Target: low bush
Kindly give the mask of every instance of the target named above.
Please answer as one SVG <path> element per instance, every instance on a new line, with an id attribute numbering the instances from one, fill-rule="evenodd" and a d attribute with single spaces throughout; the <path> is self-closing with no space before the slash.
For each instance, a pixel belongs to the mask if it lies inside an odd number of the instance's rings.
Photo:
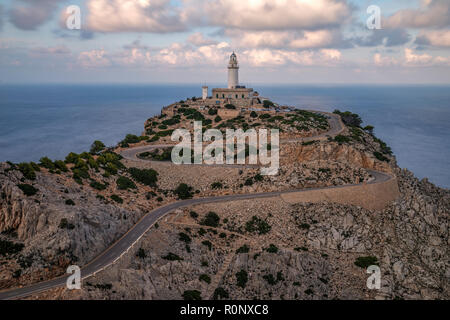
<path id="1" fill-rule="evenodd" d="M 75 206 L 75 202 L 73 200 L 69 199 L 68 198 L 65 202 L 66 205 Z"/>
<path id="2" fill-rule="evenodd" d="M 236 253 L 239 254 L 244 253 L 248 253 L 250 249 L 247 245 L 243 245 L 243 246 L 238 249 L 237 249 Z"/>
<path id="3" fill-rule="evenodd" d="M 279 249 L 274 244 L 270 244 L 268 248 L 264 249 L 268 252 L 271 253 L 277 253 Z"/>
<path id="4" fill-rule="evenodd" d="M 162 257 L 164 260 L 173 261 L 180 261 L 184 260 L 184 259 L 175 254 L 171 252 L 170 251 L 167 255 Z"/>
<path id="5" fill-rule="evenodd" d="M 31 180 L 35 180 L 36 178 L 36 171 L 40 171 L 40 168 L 35 163 L 31 162 L 32 163 L 19 163 L 18 165 L 18 169 L 23 175 L 25 179 Z"/>
<path id="6" fill-rule="evenodd" d="M 21 251 L 24 247 L 25 246 L 21 243 L 16 243 L 6 240 L 4 240 L 0 239 L 0 256 L 12 255 L 17 253 Z"/>
<path id="7" fill-rule="evenodd" d="M 223 184 L 220 182 L 215 182 L 211 184 L 211 188 L 214 189 L 221 189 L 223 188 Z"/>
<path id="8" fill-rule="evenodd" d="M 186 233 L 181 233 L 183 232 L 179 233 L 179 240 L 187 243 L 191 243 L 192 240 L 191 239 Z"/>
<path id="9" fill-rule="evenodd" d="M 123 202 L 123 199 L 117 195 L 111 195 L 111 199 L 116 202 L 120 204 L 124 203 Z"/>
<path id="10" fill-rule="evenodd" d="M 135 188 L 137 188 L 134 182 L 130 179 L 126 177 L 122 176 L 120 176 L 117 180 L 116 182 L 119 190 L 137 189 Z"/>
<path id="11" fill-rule="evenodd" d="M 253 216 L 251 220 L 247 222 L 245 226 L 245 230 L 250 233 L 254 233 L 257 232 L 259 235 L 266 234 L 271 231 L 271 227 L 267 222 L 256 216 Z"/>
<path id="12" fill-rule="evenodd" d="M 224 288 L 220 287 L 219 287 L 215 289 L 213 297 L 213 300 L 223 299 L 227 299 L 229 298 L 229 294 Z"/>
<path id="13" fill-rule="evenodd" d="M 355 260 L 354 264 L 359 267 L 362 268 L 367 269 L 369 266 L 374 265 L 378 265 L 378 261 L 377 257 L 373 256 L 362 256 L 364 257 L 359 257 Z"/>
<path id="14" fill-rule="evenodd" d="M 207 246 L 210 251 L 212 250 L 212 243 L 210 241 L 206 240 L 205 240 L 201 243 L 206 246 Z"/>
<path id="15" fill-rule="evenodd" d="M 186 290 L 182 295 L 183 299 L 187 301 L 189 301 L 202 300 L 201 296 L 201 292 L 197 290 Z"/>
<path id="16" fill-rule="evenodd" d="M 205 283 L 209 284 L 211 283 L 211 279 L 209 275 L 205 274 L 203 274 L 199 276 L 199 280 L 202 281 L 207 282 Z"/>
<path id="17" fill-rule="evenodd" d="M 92 181 L 90 184 L 91 187 L 97 190 L 102 191 L 100 190 L 104 190 L 108 187 L 107 186 L 106 184 L 103 184 L 97 181 Z"/>
<path id="18" fill-rule="evenodd" d="M 132 178 L 138 182 L 148 186 L 155 186 L 158 179 L 158 174 L 155 170 L 151 169 L 147 169 L 129 168 L 128 171 Z"/>
<path id="19" fill-rule="evenodd" d="M 192 190 L 194 189 L 186 184 L 182 183 L 173 191 L 175 195 L 177 195 L 179 199 L 186 200 L 184 199 L 189 199 L 193 197 L 193 193 Z"/>
<path id="20" fill-rule="evenodd" d="M 214 212 L 209 212 L 203 219 L 200 223 L 202 225 L 208 226 L 211 227 L 218 227 L 220 222 L 220 217 Z"/>
<path id="21" fill-rule="evenodd" d="M 61 229 L 73 230 L 75 227 L 71 222 L 70 224 L 66 218 L 62 218 L 60 222 L 59 227 Z"/>
<path id="22" fill-rule="evenodd" d="M 97 154 L 104 150 L 106 146 L 103 143 L 103 142 L 97 140 L 93 142 L 90 148 L 90 153 L 93 154 Z"/>
<path id="23" fill-rule="evenodd" d="M 238 287 L 245 288 L 246 285 L 248 281 L 248 273 L 244 270 L 242 269 L 240 272 L 236 273 L 236 278 L 237 282 L 236 284 Z"/>
<path id="24" fill-rule="evenodd" d="M 31 185 L 27 184 L 21 184 L 17 185 L 22 191 L 26 196 L 32 196 L 36 194 L 39 190 L 35 188 Z"/>

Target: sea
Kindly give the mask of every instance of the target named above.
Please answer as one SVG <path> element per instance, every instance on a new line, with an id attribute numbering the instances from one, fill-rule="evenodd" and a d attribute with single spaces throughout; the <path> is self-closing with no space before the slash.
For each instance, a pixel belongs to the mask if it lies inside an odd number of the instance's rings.
<path id="1" fill-rule="evenodd" d="M 47 156 L 54 160 L 63 159 L 70 152 L 78 152 L 87 151 L 94 140 L 101 140 L 107 145 L 114 145 L 125 137 L 128 133 L 141 134 L 145 120 L 160 113 L 162 107 L 174 102 L 194 96 L 201 96 L 201 84 L 177 85 L 157 84 L 145 85 L 60 85 L 11 85 L 1 84 L 0 89 L 0 161 L 22 162 L 27 161 L 38 161 L 42 156 Z M 432 183 L 445 188 L 450 188 L 450 86 L 443 86 L 319 85 L 253 85 L 261 96 L 269 98 L 278 103 L 305 109 L 332 111 L 336 109 L 358 113 L 364 121 L 363 125 L 374 125 L 375 135 L 382 139 L 392 148 L 400 167 L 409 169 L 420 179 L 427 177 Z"/>

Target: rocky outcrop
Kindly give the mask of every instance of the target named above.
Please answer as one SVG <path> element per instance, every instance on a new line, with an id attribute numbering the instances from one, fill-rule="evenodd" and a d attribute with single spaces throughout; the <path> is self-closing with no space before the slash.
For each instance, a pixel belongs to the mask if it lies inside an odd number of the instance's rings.
<path id="1" fill-rule="evenodd" d="M 1 278 L 12 279 L 11 275 L 19 270 L 24 282 L 32 281 L 27 275 L 31 277 L 35 274 L 40 278 L 46 278 L 42 271 L 57 267 L 63 267 L 71 263 L 83 265 L 91 260 L 127 231 L 142 215 L 141 211 L 133 212 L 113 205 L 97 198 L 95 193 L 61 176 L 48 174 L 43 172 L 37 174 L 35 181 L 23 181 L 22 175 L 19 171 L 9 170 L 9 164 L 1 164 L 0 171 L 0 233 L 10 241 L 24 243 L 24 248 L 20 253 L 10 257 L 5 264 L 0 267 Z M 18 186 L 23 183 L 32 184 L 37 191 L 36 195 L 26 196 Z M 73 205 L 66 203 L 67 199 L 73 201 Z"/>

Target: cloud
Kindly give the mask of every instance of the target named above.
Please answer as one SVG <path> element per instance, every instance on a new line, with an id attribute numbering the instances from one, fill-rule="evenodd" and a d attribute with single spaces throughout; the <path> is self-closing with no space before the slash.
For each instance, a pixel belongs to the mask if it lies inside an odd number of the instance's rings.
<path id="1" fill-rule="evenodd" d="M 58 6 L 61 0 L 19 0 L 19 4 L 15 3 L 9 13 L 9 21 L 18 28 L 24 30 L 35 30 L 39 26 L 46 22 L 52 17 Z"/>
<path id="2" fill-rule="evenodd" d="M 335 45 L 339 45 L 341 38 L 339 33 L 328 30 L 303 31 L 245 31 L 234 29 L 226 30 L 225 34 L 233 39 L 233 45 L 245 48 L 285 48 L 298 49 L 319 48 L 330 47 Z"/>
<path id="3" fill-rule="evenodd" d="M 380 67 L 385 66 L 394 66 L 399 64 L 397 63 L 399 63 L 397 59 L 390 57 L 383 57 L 380 53 L 376 53 L 374 56 L 374 61 L 375 65 Z"/>
<path id="4" fill-rule="evenodd" d="M 94 50 L 81 52 L 78 57 L 78 62 L 81 66 L 86 68 L 105 67 L 111 66 L 112 63 L 105 50 L 101 49 L 102 50 Z"/>
<path id="5" fill-rule="evenodd" d="M 40 47 L 32 48 L 30 51 L 30 53 L 34 54 L 45 55 L 66 55 L 71 53 L 71 51 L 64 45 L 60 45 L 62 46 L 48 47 Z"/>
<path id="6" fill-rule="evenodd" d="M 183 12 L 184 19 L 199 22 L 201 21 L 208 25 L 218 26 L 226 28 L 233 28 L 251 30 L 273 30 L 302 29 L 313 30 L 339 26 L 345 22 L 351 15 L 351 9 L 346 0 L 316 0 L 312 1 L 302 0 L 251 0 L 247 1 L 237 0 L 221 0 L 213 1 L 191 0 L 185 0 L 186 7 Z"/>
<path id="7" fill-rule="evenodd" d="M 354 38 L 353 41 L 356 45 L 367 47 L 378 46 L 382 45 L 388 47 L 403 45 L 409 42 L 411 38 L 409 34 L 406 30 L 402 29 L 381 29 L 379 30 L 372 30 L 369 36 L 365 37 Z"/>
<path id="8" fill-rule="evenodd" d="M 450 1 L 446 0 L 430 0 L 426 1 L 423 1 L 423 6 L 419 9 L 408 9 L 400 10 L 382 22 L 383 28 L 422 28 L 445 27 L 450 25 Z"/>
<path id="9" fill-rule="evenodd" d="M 210 39 L 205 38 L 203 34 L 199 32 L 195 33 L 194 33 L 190 36 L 189 37 L 187 41 L 192 44 L 196 46 L 201 46 L 208 45 L 217 44 L 217 41 Z"/>
<path id="10" fill-rule="evenodd" d="M 244 51 L 241 60 L 254 67 L 276 67 L 289 65 L 306 66 L 332 66 L 341 61 L 341 52 L 333 49 L 323 49 L 319 51 L 306 50 L 300 51 L 261 49 L 253 49 Z"/>
<path id="11" fill-rule="evenodd" d="M 423 31 L 418 35 L 416 39 L 416 43 L 420 45 L 429 45 L 437 47 L 450 47 L 450 30 L 434 30 L 430 31 Z"/>
<path id="12" fill-rule="evenodd" d="M 4 14 L 4 10 L 2 5 L 0 5 L 0 31 L 2 30 L 3 24 Z"/>
<path id="13" fill-rule="evenodd" d="M 127 0 L 88 0 L 86 5 L 88 10 L 87 24 L 89 30 L 103 32 L 143 32 L 166 33 L 186 30 L 175 7 L 171 6 L 170 0 L 137 0 L 133 1 Z"/>
<path id="14" fill-rule="evenodd" d="M 375 65 L 382 67 L 392 66 L 415 67 L 427 67 L 446 66 L 450 66 L 450 58 L 446 57 L 438 56 L 434 57 L 427 53 L 419 54 L 415 53 L 412 49 L 406 48 L 404 50 L 404 55 L 402 59 L 397 59 L 393 57 L 384 57 L 377 53 L 374 56 L 374 61 Z"/>

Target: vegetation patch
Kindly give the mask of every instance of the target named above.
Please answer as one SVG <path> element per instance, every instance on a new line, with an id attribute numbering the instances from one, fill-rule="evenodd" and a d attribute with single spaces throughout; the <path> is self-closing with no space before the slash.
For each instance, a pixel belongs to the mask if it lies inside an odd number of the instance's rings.
<path id="1" fill-rule="evenodd" d="M 1 256 L 12 255 L 17 253 L 21 251 L 24 247 L 24 245 L 20 243 L 16 243 L 6 240 L 4 240 L 0 239 L 0 254 Z"/>
<path id="2" fill-rule="evenodd" d="M 363 257 L 359 257 L 355 260 L 354 264 L 359 267 L 365 269 L 372 265 L 378 265 L 378 261 L 377 257 L 373 256 L 365 256 Z"/>
<path id="3" fill-rule="evenodd" d="M 183 200 L 192 198 L 193 196 L 193 191 L 192 193 L 193 188 L 184 183 L 182 183 L 174 190 L 174 194 L 178 196 L 178 198 Z"/>
<path id="4" fill-rule="evenodd" d="M 147 169 L 129 168 L 128 171 L 132 178 L 136 181 L 145 185 L 150 186 L 156 186 L 156 183 L 158 179 L 158 172 L 152 169 Z"/>
<path id="5" fill-rule="evenodd" d="M 256 216 L 253 216 L 251 220 L 247 222 L 245 226 L 245 230 L 250 233 L 255 233 L 256 231 L 259 235 L 266 234 L 271 231 L 271 226 L 264 220 Z"/>
<path id="6" fill-rule="evenodd" d="M 164 259 L 170 261 L 180 261 L 184 260 L 184 259 L 175 254 L 171 252 L 170 251 L 167 255 L 162 257 Z"/>
<path id="7" fill-rule="evenodd" d="M 32 196 L 36 194 L 39 190 L 35 188 L 31 185 L 27 184 L 21 184 L 17 185 L 22 191 L 26 196 Z"/>
<path id="8" fill-rule="evenodd" d="M 209 212 L 200 223 L 202 225 L 218 228 L 220 221 L 220 217 L 214 212 Z"/>
<path id="9" fill-rule="evenodd" d="M 238 287 L 245 288 L 246 285 L 248 281 L 248 275 L 247 271 L 246 271 L 242 269 L 242 270 L 237 273 L 236 274 L 236 278 L 237 282 L 236 284 Z"/>
<path id="10" fill-rule="evenodd" d="M 137 188 L 134 182 L 130 179 L 126 177 L 122 176 L 120 176 L 117 180 L 116 182 L 119 190 L 137 189 L 135 188 Z"/>
<path id="11" fill-rule="evenodd" d="M 183 299 L 187 301 L 195 301 L 202 300 L 201 296 L 201 292 L 197 290 L 186 290 L 182 295 Z"/>

